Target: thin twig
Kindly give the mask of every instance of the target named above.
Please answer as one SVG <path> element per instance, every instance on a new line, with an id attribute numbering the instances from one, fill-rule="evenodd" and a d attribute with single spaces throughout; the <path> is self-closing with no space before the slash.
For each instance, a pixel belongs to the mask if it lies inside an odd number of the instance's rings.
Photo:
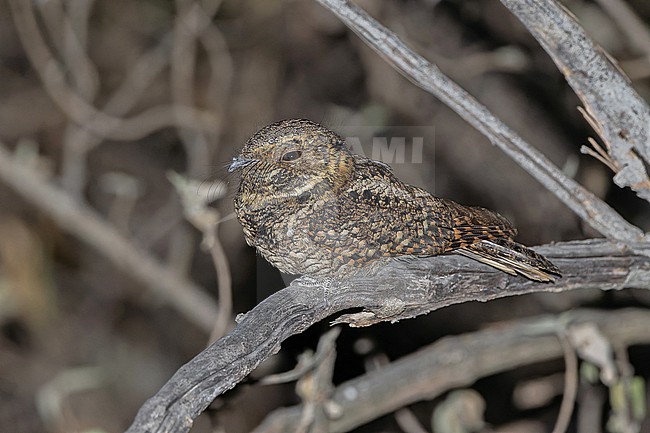
<path id="1" fill-rule="evenodd" d="M 217 232 L 219 225 L 215 225 L 212 231 L 209 242 L 211 243 L 210 251 L 217 275 L 218 293 L 219 298 L 218 311 L 214 325 L 210 335 L 209 342 L 210 344 L 223 336 L 228 330 L 228 328 L 232 322 L 232 281 L 229 264 L 224 250 Z"/>
<path id="2" fill-rule="evenodd" d="M 614 173 L 618 173 L 618 168 L 615 161 L 611 157 L 599 144 L 598 142 L 589 136 L 588 141 L 590 145 L 591 143 L 592 149 L 587 146 L 582 146 L 581 151 L 582 153 L 590 155 L 611 169 Z"/>
<path id="3" fill-rule="evenodd" d="M 218 235 L 221 217 L 217 209 L 211 208 L 208 204 L 224 195 L 226 190 L 225 183 L 216 180 L 212 183 L 205 183 L 189 179 L 170 170 L 168 177 L 180 198 L 185 218 L 203 234 L 202 247 L 210 252 L 216 270 L 219 295 L 219 310 L 209 339 L 210 343 L 223 335 L 232 321 L 232 284 L 229 264 Z"/>
<path id="4" fill-rule="evenodd" d="M 569 427 L 576 401 L 579 380 L 578 369 L 578 363 L 576 354 L 567 337 L 562 333 L 558 331 L 558 338 L 560 342 L 564 356 L 565 366 L 565 384 L 562 401 L 557 419 L 554 427 L 551 433 L 565 433 Z"/>
<path id="5" fill-rule="evenodd" d="M 393 33 L 384 27 L 361 9 L 347 0 L 317 0 L 334 13 L 372 48 L 383 56 L 385 60 L 416 85 L 436 96 L 477 129 L 554 194 L 587 223 L 604 235 L 611 239 L 623 242 L 637 242 L 643 237 L 643 231 L 626 221 L 608 205 L 577 183 L 566 176 L 542 154 L 516 134 L 473 97 L 441 72 L 437 67 L 409 48 Z"/>
<path id="6" fill-rule="evenodd" d="M 398 424 L 402 430 L 406 433 L 428 433 L 411 410 L 407 408 L 403 408 L 395 411 L 394 416 Z"/>

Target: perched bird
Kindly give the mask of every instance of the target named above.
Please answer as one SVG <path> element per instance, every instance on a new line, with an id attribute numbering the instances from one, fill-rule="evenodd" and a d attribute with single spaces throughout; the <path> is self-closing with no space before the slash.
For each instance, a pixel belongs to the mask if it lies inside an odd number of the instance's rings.
<path id="1" fill-rule="evenodd" d="M 481 207 L 467 207 L 446 199 L 436 197 L 424 190 L 400 181 L 386 164 L 351 153 L 340 136 L 323 126 L 308 120 L 290 119 L 268 125 L 251 137 L 229 167 L 229 172 L 241 171 L 241 179 L 234 201 L 236 214 L 243 228 L 248 245 L 255 247 L 263 257 L 282 272 L 320 277 L 351 275 L 384 258 L 403 256 L 432 256 L 449 253 L 461 254 L 513 275 L 520 274 L 535 281 L 551 281 L 561 272 L 549 260 L 513 240 L 516 230 L 509 221 L 497 213 Z"/>

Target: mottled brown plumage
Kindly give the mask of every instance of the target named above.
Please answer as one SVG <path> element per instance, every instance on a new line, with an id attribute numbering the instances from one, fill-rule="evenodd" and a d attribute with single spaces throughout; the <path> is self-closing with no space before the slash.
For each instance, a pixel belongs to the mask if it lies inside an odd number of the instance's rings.
<path id="1" fill-rule="evenodd" d="M 329 129 L 307 120 L 293 119 L 274 123 L 262 129 L 249 139 L 238 157 L 234 158 L 229 171 L 241 170 L 241 181 L 234 201 L 236 214 L 243 227 L 247 243 L 255 248 L 272 264 L 283 272 L 316 276 L 337 276 L 355 273 L 384 258 L 400 256 L 431 256 L 449 253 L 462 254 L 511 274 L 518 273 L 537 281 L 553 281 L 553 274 L 559 275 L 559 270 L 544 257 L 513 241 L 516 230 L 506 219 L 497 213 L 483 208 L 463 206 L 449 200 L 435 197 L 426 191 L 400 181 L 385 164 L 352 154 L 346 147 L 343 139 Z"/>

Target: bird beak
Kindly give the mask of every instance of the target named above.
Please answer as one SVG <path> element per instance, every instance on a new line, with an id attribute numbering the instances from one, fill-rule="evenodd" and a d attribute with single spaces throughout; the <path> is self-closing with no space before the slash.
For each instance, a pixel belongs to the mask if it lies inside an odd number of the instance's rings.
<path id="1" fill-rule="evenodd" d="M 238 169 L 245 167 L 255 162 L 257 162 L 257 160 L 244 158 L 238 156 L 233 158 L 232 162 L 228 168 L 228 172 L 231 173 Z"/>

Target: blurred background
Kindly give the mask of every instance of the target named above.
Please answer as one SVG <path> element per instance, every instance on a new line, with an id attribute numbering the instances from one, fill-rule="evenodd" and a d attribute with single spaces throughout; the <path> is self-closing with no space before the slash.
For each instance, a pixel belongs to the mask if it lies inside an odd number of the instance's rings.
<path id="1" fill-rule="evenodd" d="M 269 122 L 292 117 L 310 118 L 350 136 L 426 136 L 421 161 L 393 165 L 396 174 L 405 180 L 461 203 L 485 206 L 502 213 L 519 228 L 519 241 L 531 245 L 598 236 L 550 193 L 446 107 L 394 71 L 329 12 L 314 1 L 213 0 L 141 1 L 111 0 L 1 0 L 0 5 L 0 139 L 45 195 L 28 198 L 33 186 L 16 176 L 18 187 L 0 182 L 0 432 L 121 432 L 129 425 L 138 408 L 183 364 L 234 323 L 234 315 L 250 310 L 266 295 L 284 286 L 281 277 L 245 245 L 239 224 L 232 216 L 232 199 L 238 179 L 227 174 L 226 166 L 251 134 Z M 577 110 L 579 102 L 549 58 L 516 19 L 497 0 L 363 0 L 359 4 L 464 87 L 563 170 L 646 231 L 650 229 L 650 207 L 631 192 L 612 185 L 609 168 L 578 150 L 594 134 Z M 608 309 L 625 305 L 647 305 L 650 298 L 639 291 L 614 293 L 586 292 L 531 296 L 447 308 L 416 319 L 364 329 L 344 329 L 339 339 L 335 383 L 361 375 L 369 352 L 394 360 L 444 336 L 477 330 L 487 324 L 587 305 Z M 261 376 L 293 368 L 299 354 L 315 345 L 327 322 L 287 341 L 279 354 L 261 366 L 248 381 L 218 399 L 197 422 L 193 431 L 249 432 L 274 408 L 299 403 L 293 384 L 264 386 L 255 383 Z M 650 95 L 650 46 L 618 15 L 619 1 L 564 1 L 588 31 L 617 60 L 643 98 Z M 536 408 L 521 408 L 509 396 L 521 377 L 545 377 L 564 370 L 560 361 L 481 379 L 474 388 L 490 398 L 485 419 L 494 426 L 530 421 L 524 431 L 550 431 L 560 403 L 561 386 Z M 650 354 L 646 347 L 629 354 L 638 374 L 649 376 Z M 384 417 L 357 430 L 361 432 L 401 431 L 392 417 Z M 640 0 L 626 2 L 641 23 L 650 21 L 650 3 Z M 233 307 L 222 324 L 209 323 L 216 300 Z M 55 217 L 52 210 L 69 204 L 62 196 L 75 201 L 77 214 Z M 413 409 L 425 420 L 435 402 L 424 402 Z M 183 285 L 181 295 L 161 294 L 160 286 L 175 285 Z M 179 195 L 170 178 L 183 188 Z M 89 217 L 99 224 L 84 226 Z"/>

